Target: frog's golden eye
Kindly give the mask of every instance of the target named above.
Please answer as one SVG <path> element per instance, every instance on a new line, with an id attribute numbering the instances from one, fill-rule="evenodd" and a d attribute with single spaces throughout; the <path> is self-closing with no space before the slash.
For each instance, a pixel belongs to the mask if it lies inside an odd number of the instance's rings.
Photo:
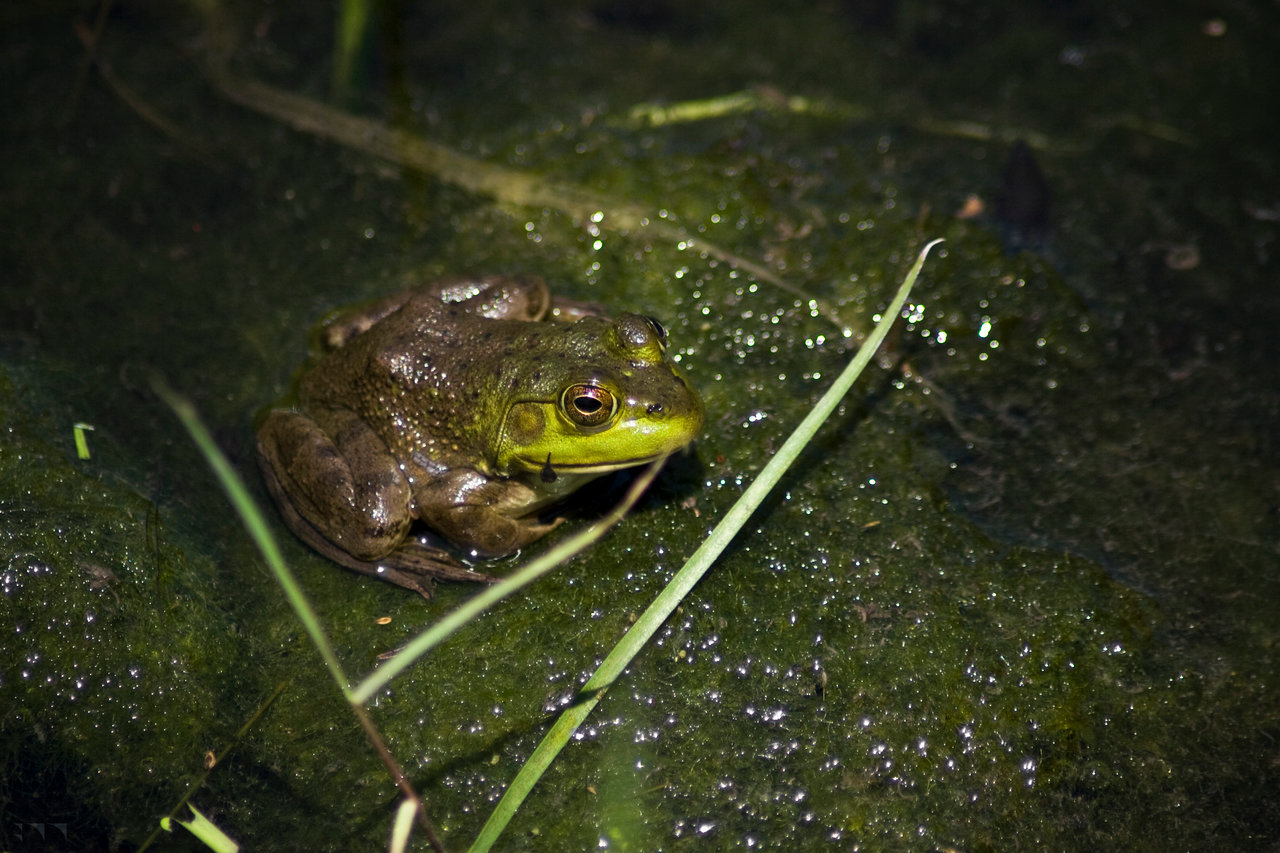
<path id="1" fill-rule="evenodd" d="M 574 384 L 565 389 L 561 398 L 561 407 L 566 416 L 576 425 L 584 427 L 596 427 L 607 423 L 617 411 L 617 398 L 607 389 L 595 384 Z"/>

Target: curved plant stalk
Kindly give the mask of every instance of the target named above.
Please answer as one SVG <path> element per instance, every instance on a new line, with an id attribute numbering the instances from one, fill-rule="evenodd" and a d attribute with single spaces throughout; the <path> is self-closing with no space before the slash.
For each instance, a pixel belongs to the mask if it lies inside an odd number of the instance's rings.
<path id="1" fill-rule="evenodd" d="M 187 827 L 188 823 L 179 818 L 179 814 L 202 787 L 218 764 L 223 762 L 267 709 L 285 689 L 287 682 L 281 682 L 269 696 L 258 707 L 236 733 L 231 741 L 217 753 L 210 753 L 206 760 L 204 770 L 183 795 L 138 849 L 137 853 L 143 853 L 158 841 L 162 832 L 172 831 L 172 824 L 176 822 Z M 203 819 L 194 806 L 190 806 L 190 810 Z"/>
<path id="2" fill-rule="evenodd" d="M 349 681 L 339 662 L 317 615 L 286 564 L 264 516 L 258 509 L 240 477 L 218 447 L 189 400 L 179 395 L 158 377 L 152 380 L 153 389 L 175 413 L 183 424 L 220 482 L 264 559 L 281 585 L 313 644 L 345 697 L 350 700 Z"/>
<path id="3" fill-rule="evenodd" d="M 266 562 L 285 592 L 286 596 L 329 671 L 406 800 L 416 813 L 418 822 L 433 848 L 442 853 L 445 849 L 421 800 L 385 744 L 363 705 L 353 699 L 348 679 L 316 614 L 285 563 L 264 516 L 253 501 L 239 476 L 214 441 L 190 402 L 173 391 L 159 377 L 152 380 L 153 389 L 177 415 L 219 480 Z"/>
<path id="4" fill-rule="evenodd" d="M 76 21 L 75 32 L 85 49 L 85 68 L 95 67 L 103 83 L 137 116 L 209 168 L 218 173 L 224 172 L 223 164 L 215 157 L 210 149 L 195 136 L 183 130 L 139 95 L 114 73 L 111 65 L 98 53 L 98 43 L 102 37 L 101 29 L 91 31 L 82 21 Z M 68 109 L 68 122 L 78 102 L 79 95 L 77 90 Z M 104 15 L 111 4 L 110 0 L 104 0 L 99 15 Z"/>
<path id="5" fill-rule="evenodd" d="M 590 546 L 626 515 L 663 466 L 666 457 L 649 464 L 634 480 L 623 499 L 608 514 L 589 527 L 567 539 L 499 583 L 489 587 L 430 628 L 356 686 L 352 688 L 319 619 L 287 565 L 265 519 L 239 477 L 200 420 L 192 404 L 156 378 L 152 387 L 178 416 L 215 473 L 305 629 L 332 676 L 405 798 L 397 817 L 396 834 L 402 833 L 406 814 L 414 814 L 435 850 L 445 850 L 420 798 L 396 762 L 364 705 L 374 694 L 430 650 L 499 601 L 536 580 Z"/>
<path id="6" fill-rule="evenodd" d="M 654 127 L 704 121 L 753 112 L 805 115 L 833 121 L 866 121 L 873 118 L 883 121 L 887 118 L 920 132 L 956 138 L 1009 143 L 1021 140 L 1034 149 L 1064 155 L 1080 155 L 1095 149 L 1105 132 L 1117 128 L 1184 146 L 1195 146 L 1196 138 L 1171 126 L 1128 113 L 1098 116 L 1087 122 L 1091 137 L 1056 138 L 1027 127 L 1001 126 L 976 120 L 934 118 L 914 110 L 899 116 L 884 116 L 863 105 L 834 98 L 791 95 L 769 86 L 758 86 L 714 97 L 676 102 L 649 102 L 635 105 L 612 124 L 630 127 Z"/>
<path id="7" fill-rule="evenodd" d="M 345 98 L 351 88 L 356 72 L 356 64 L 368 33 L 372 11 L 371 0 L 340 0 L 335 29 L 335 42 L 331 83 L 331 92 L 338 99 Z"/>
<path id="8" fill-rule="evenodd" d="M 559 718 L 522 767 L 471 847 L 472 853 L 481 853 L 491 848 L 528 794 L 573 734 L 656 631 L 703 576 L 744 525 L 843 398 L 873 356 L 900 313 L 930 250 L 942 240 L 934 239 L 921 250 L 880 321 L 849 364 L 716 527 L 620 641 L 580 691 L 578 698 Z"/>
<path id="9" fill-rule="evenodd" d="M 665 457 L 647 465 L 633 481 L 623 499 L 605 516 L 590 526 L 559 543 L 549 551 L 528 563 L 512 574 L 475 595 L 462 605 L 438 621 L 371 673 L 349 693 L 351 701 L 363 704 L 399 674 L 434 647 L 498 602 L 568 561 L 591 545 L 628 513 L 665 463 Z"/>
<path id="10" fill-rule="evenodd" d="M 180 818 L 164 819 L 162 823 L 165 830 L 171 831 L 173 823 L 177 823 L 186 829 L 207 847 L 215 853 L 239 853 L 239 844 L 232 839 L 193 805 L 188 802 L 187 807 L 192 815 L 185 819 Z"/>
<path id="11" fill-rule="evenodd" d="M 247 78 L 232 76 L 211 65 L 207 70 L 210 80 L 224 97 L 242 106 L 278 120 L 296 130 L 332 140 L 348 148 L 370 154 L 410 170 L 435 175 L 473 193 L 492 197 L 505 207 L 557 210 L 584 227 L 591 225 L 625 234 L 643 232 L 674 243 L 684 249 L 700 251 L 796 297 L 840 328 L 845 337 L 853 336 L 853 327 L 842 321 L 833 305 L 806 292 L 765 267 L 698 236 L 635 205 L 622 203 L 578 187 L 545 179 L 534 174 L 474 159 L 409 131 L 348 113 L 342 110 Z"/>

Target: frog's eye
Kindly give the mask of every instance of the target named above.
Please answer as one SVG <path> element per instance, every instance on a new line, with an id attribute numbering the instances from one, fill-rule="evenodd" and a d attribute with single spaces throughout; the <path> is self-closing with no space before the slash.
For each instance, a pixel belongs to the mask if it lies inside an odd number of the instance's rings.
<path id="1" fill-rule="evenodd" d="M 653 331 L 660 347 L 665 347 L 667 340 L 667 331 L 663 325 L 655 318 L 647 315 L 644 319 L 649 325 Z"/>
<path id="2" fill-rule="evenodd" d="M 561 409 L 574 424 L 583 427 L 598 427 L 608 422 L 617 411 L 617 399 L 610 391 L 598 385 L 592 384 L 574 384 L 565 389 L 561 398 Z"/>

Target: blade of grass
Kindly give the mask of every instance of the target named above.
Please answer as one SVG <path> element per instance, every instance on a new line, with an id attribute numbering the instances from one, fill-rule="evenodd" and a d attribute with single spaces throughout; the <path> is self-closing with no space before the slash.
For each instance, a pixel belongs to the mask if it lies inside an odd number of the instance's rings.
<path id="1" fill-rule="evenodd" d="M 269 567 L 284 590 L 289 601 L 345 698 L 351 701 L 349 684 L 318 617 L 288 568 L 264 517 L 250 496 L 242 480 L 219 449 L 190 402 L 173 391 L 157 376 L 152 382 L 153 389 L 170 407 L 182 422 L 217 477 Z"/>
<path id="2" fill-rule="evenodd" d="M 286 594 L 287 598 L 377 753 L 410 805 L 433 850 L 444 851 L 444 846 L 425 806 L 391 753 L 363 705 L 353 699 L 349 684 L 318 618 L 286 564 L 263 516 L 249 495 L 242 481 L 215 443 L 190 402 L 171 390 L 158 376 L 152 380 L 153 389 L 175 412 L 217 476 L 233 505 Z"/>
<path id="3" fill-rule="evenodd" d="M 698 582 L 747 521 L 847 393 L 880 346 L 903 307 L 930 250 L 942 240 L 933 240 L 923 247 L 877 326 L 845 369 L 685 565 L 677 573 L 605 659 L 581 691 L 577 701 L 560 716 L 515 777 L 470 849 L 474 853 L 490 850 L 526 797 L 575 731 L 597 705 L 608 687 L 612 685 L 680 602 Z"/>
<path id="4" fill-rule="evenodd" d="M 643 232 L 717 258 L 814 306 L 848 338 L 854 330 L 837 315 L 835 306 L 804 291 L 765 266 L 751 262 L 640 207 L 616 201 L 586 189 L 546 179 L 531 173 L 474 159 L 401 128 L 366 119 L 254 80 L 230 75 L 214 60 L 205 67 L 213 84 L 228 100 L 283 122 L 298 131 L 313 134 L 424 174 L 436 175 L 474 194 L 491 196 L 504 205 L 537 210 L 544 208 L 559 211 L 576 222 L 607 228 L 622 233 Z"/>
<path id="5" fill-rule="evenodd" d="M 408 800 L 403 800 L 397 809 L 396 818 L 393 825 L 391 840 L 388 846 L 389 853 L 403 853 L 407 850 L 415 812 L 416 804 Z"/>
<path id="6" fill-rule="evenodd" d="M 213 756 L 213 761 L 207 762 L 204 770 L 173 807 L 168 814 L 138 849 L 136 853 L 143 853 L 158 841 L 161 832 L 171 831 L 165 823 L 179 820 L 177 815 L 203 787 L 215 768 L 224 762 L 236 745 L 240 742 L 287 686 L 287 682 L 281 682 L 269 696 L 258 707 L 235 734 L 232 740 Z"/>
<path id="7" fill-rule="evenodd" d="M 331 95 L 340 100 L 345 99 L 352 90 L 356 71 L 356 64 L 367 36 L 371 14 L 370 0 L 341 0 L 337 20 L 331 86 Z"/>
<path id="8" fill-rule="evenodd" d="M 194 835 L 210 849 L 218 853 L 237 853 L 240 849 L 239 845 L 194 806 L 188 803 L 188 807 L 192 814 L 192 818 L 184 819 L 176 819 L 176 821 Z"/>
<path id="9" fill-rule="evenodd" d="M 604 517 L 589 527 L 565 540 L 549 551 L 498 583 L 487 588 L 447 615 L 375 670 L 351 691 L 352 701 L 363 704 L 400 673 L 425 653 L 499 601 L 536 580 L 573 557 L 597 540 L 600 536 L 624 517 L 654 478 L 665 462 L 665 458 L 651 464 L 636 477 L 622 501 Z"/>

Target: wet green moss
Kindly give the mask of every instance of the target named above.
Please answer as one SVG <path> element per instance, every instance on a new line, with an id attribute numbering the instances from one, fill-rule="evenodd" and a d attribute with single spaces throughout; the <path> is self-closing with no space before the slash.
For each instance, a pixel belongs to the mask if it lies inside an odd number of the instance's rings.
<path id="1" fill-rule="evenodd" d="M 1246 212 L 1274 204 L 1273 134 L 1257 109 L 1234 133 L 1200 109 L 1242 103 L 1274 64 L 1246 21 L 1229 21 L 1235 41 L 1186 41 L 1204 22 L 1182 7 L 1140 28 L 1110 8 L 1085 7 L 1030 32 L 1015 9 L 964 17 L 948 4 L 917 2 L 885 20 L 830 4 L 781 4 L 755 15 L 681 9 L 654 34 L 585 3 L 496 14 L 482 3 L 409 13 L 405 88 L 415 128 L 469 153 L 607 193 L 777 272 L 866 329 L 924 237 L 946 236 L 889 347 L 778 490 L 564 754 L 511 827 L 511 846 L 539 849 L 724 847 L 961 849 L 1264 846 L 1280 834 L 1268 796 L 1276 787 L 1274 468 L 1273 223 Z M 0 291 L 0 627 L 0 807 L 7 846 L 14 821 L 70 822 L 78 841 L 138 844 L 277 684 L 287 687 L 194 800 L 222 826 L 253 849 L 352 849 L 384 844 L 395 793 L 189 442 L 146 388 L 153 369 L 193 399 L 259 497 L 248 424 L 307 357 L 307 327 L 335 307 L 386 292 L 409 274 L 530 271 L 545 275 L 562 292 L 660 316 L 708 406 L 706 435 L 670 467 L 633 516 L 594 550 L 470 627 L 377 698 L 372 712 L 454 847 L 471 839 L 517 767 L 608 648 L 741 491 L 850 356 L 856 342 L 796 297 L 660 236 L 588 231 L 555 210 L 510 210 L 291 132 L 217 100 L 182 56 L 161 48 L 196 24 L 138 6 L 111 21 L 104 49 L 116 72 L 212 146 L 212 163 L 143 123 L 97 82 L 86 89 L 67 129 L 58 108 L 78 59 L 61 18 L 29 18 L 0 61 L 26 88 L 6 90 L 8 171 L 0 252 L 15 284 Z M 284 550 L 356 675 L 472 592 L 452 585 L 429 604 L 342 571 L 286 538 Z M 1061 145 L 1038 154 L 1056 196 L 1053 233 L 1029 252 L 1006 254 L 997 222 L 953 216 L 968 193 L 993 198 L 1006 145 L 928 130 L 919 116 L 1036 128 Z M 328 10 L 296 8 L 268 22 L 244 10 L 243 69 L 314 96 L 327 86 Z M 624 121 L 634 103 L 710 97 L 753 85 L 870 107 L 864 121 L 765 110 L 658 128 Z M 1129 114 L 1171 123 L 1206 140 L 1232 139 L 1211 157 L 1109 121 Z M 1162 247 L 1198 241 L 1201 266 L 1175 270 Z M 89 461 L 76 461 L 70 424 L 91 421 Z M 398 94 L 373 88 L 356 105 L 373 114 Z M 1025 74 L 1001 69 L 1039 56 Z M 1085 94 L 1101 113 L 1080 119 Z"/>

